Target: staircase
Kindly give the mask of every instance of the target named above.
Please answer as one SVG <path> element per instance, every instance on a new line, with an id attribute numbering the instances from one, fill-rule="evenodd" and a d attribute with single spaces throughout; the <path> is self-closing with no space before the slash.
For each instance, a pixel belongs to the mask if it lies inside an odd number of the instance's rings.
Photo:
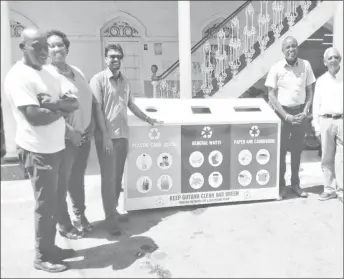
<path id="1" fill-rule="evenodd" d="M 294 36 L 300 44 L 310 37 L 313 33 L 323 26 L 335 13 L 336 1 L 247 1 L 213 29 L 207 36 L 203 38 L 191 49 L 192 57 L 203 57 L 198 76 L 193 73 L 193 98 L 238 98 L 267 73 L 273 64 L 284 58 L 281 48 L 281 42 L 285 36 Z M 179 98 L 179 61 L 177 61 L 152 82 L 154 91 L 157 98 Z"/>

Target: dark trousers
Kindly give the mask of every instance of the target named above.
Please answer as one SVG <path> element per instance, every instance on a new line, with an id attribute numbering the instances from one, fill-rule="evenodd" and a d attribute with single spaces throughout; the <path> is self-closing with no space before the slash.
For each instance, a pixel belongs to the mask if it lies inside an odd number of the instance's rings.
<path id="1" fill-rule="evenodd" d="M 118 200 L 120 195 L 122 184 L 122 180 L 124 169 L 128 148 L 128 140 L 123 138 L 113 139 L 112 141 L 114 150 L 112 155 L 106 154 L 103 151 L 102 139 L 95 140 L 96 149 L 100 167 L 101 175 L 101 192 L 104 211 L 106 220 L 116 216 L 116 209 L 118 205 Z"/>
<path id="2" fill-rule="evenodd" d="M 304 145 L 305 129 L 306 119 L 304 119 L 303 123 L 299 125 L 292 125 L 286 122 L 282 118 L 281 138 L 280 161 L 280 189 L 287 185 L 284 178 L 286 171 L 286 154 L 289 149 L 291 156 L 291 185 L 300 185 L 299 172 L 301 157 Z M 295 115 L 300 113 L 303 111 L 303 107 L 301 107 L 296 109 L 285 107 L 282 108 L 291 115 Z"/>
<path id="3" fill-rule="evenodd" d="M 69 140 L 66 140 L 66 148 L 62 160 L 62 164 L 59 171 L 58 184 L 58 224 L 61 230 L 69 229 L 72 225 L 71 219 L 69 215 L 66 198 L 68 193 L 72 203 L 74 215 L 79 218 L 85 214 L 85 187 L 84 178 L 91 146 L 91 142 L 89 141 L 84 143 L 78 147 L 74 146 Z"/>
<path id="4" fill-rule="evenodd" d="M 20 162 L 24 165 L 25 170 L 30 178 L 34 193 L 35 203 L 35 211 L 34 215 L 35 225 L 35 241 L 36 261 L 40 261 L 49 260 L 53 252 L 55 246 L 56 226 L 57 221 L 56 217 L 57 205 L 58 171 L 61 165 L 64 150 L 56 153 L 51 154 L 33 153 L 18 147 L 18 154 Z"/>

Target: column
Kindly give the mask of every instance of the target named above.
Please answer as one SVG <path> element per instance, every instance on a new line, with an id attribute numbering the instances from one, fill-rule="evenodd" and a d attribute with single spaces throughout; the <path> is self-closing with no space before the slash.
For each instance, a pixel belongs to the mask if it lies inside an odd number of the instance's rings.
<path id="1" fill-rule="evenodd" d="M 8 71 L 12 65 L 11 44 L 11 38 L 10 21 L 9 12 L 8 1 L 1 1 L 1 103 L 2 109 L 5 140 L 6 154 L 4 158 L 5 161 L 17 160 L 17 154 L 16 150 L 15 137 L 16 124 L 10 107 L 7 98 L 4 93 L 4 80 L 6 75 Z"/>
<path id="2" fill-rule="evenodd" d="M 178 1 L 178 27 L 179 49 L 179 57 L 180 65 L 179 63 L 180 75 L 180 98 L 192 98 L 192 92 L 191 59 L 191 35 L 190 12 L 190 1 Z"/>
<path id="3" fill-rule="evenodd" d="M 343 9 L 343 1 L 339 1 L 337 2 L 336 3 L 336 7 L 334 15 L 333 34 L 333 46 L 338 49 L 342 56 L 343 57 Z M 342 58 L 341 65 L 341 70 L 343 74 L 343 60 Z"/>

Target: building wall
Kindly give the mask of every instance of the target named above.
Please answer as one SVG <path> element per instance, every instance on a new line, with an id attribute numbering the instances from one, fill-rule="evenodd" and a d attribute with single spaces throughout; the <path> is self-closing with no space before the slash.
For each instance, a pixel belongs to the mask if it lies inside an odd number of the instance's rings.
<path id="1" fill-rule="evenodd" d="M 36 26 L 43 29 L 59 29 L 65 32 L 71 41 L 71 46 L 68 60 L 82 69 L 87 77 L 90 78 L 103 67 L 102 46 L 100 35 L 100 30 L 106 23 L 119 16 L 130 22 L 141 31 L 141 76 L 142 80 L 148 80 L 151 75 L 150 68 L 152 64 L 157 64 L 159 68 L 158 74 L 178 59 L 178 8 L 177 1 L 64 1 L 9 1 L 9 7 L 12 13 L 26 17 Z M 193 44 L 201 39 L 202 29 L 213 20 L 230 14 L 245 1 L 192 1 L 191 6 L 191 33 Z M 20 52 L 18 48 L 18 38 L 14 38 L 12 42 L 14 50 L 12 56 L 13 61 L 19 60 Z M 162 55 L 154 55 L 154 43 L 162 43 Z M 144 51 L 144 45 L 148 47 Z"/>

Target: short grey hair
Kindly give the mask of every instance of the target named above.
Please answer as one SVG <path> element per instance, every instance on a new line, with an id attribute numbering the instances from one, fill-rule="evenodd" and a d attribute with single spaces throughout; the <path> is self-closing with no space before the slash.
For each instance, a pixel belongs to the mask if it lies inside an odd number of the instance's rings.
<path id="1" fill-rule="evenodd" d="M 326 49 L 324 53 L 324 59 L 325 61 L 328 57 L 330 51 L 334 51 L 337 52 L 341 60 L 342 57 L 338 49 L 334 47 L 330 47 Z"/>
<path id="2" fill-rule="evenodd" d="M 297 44 L 298 47 L 298 42 L 295 37 L 291 36 L 288 36 L 283 38 L 281 46 L 281 47 L 283 51 L 284 45 L 285 45 L 287 40 L 294 40 Z"/>

